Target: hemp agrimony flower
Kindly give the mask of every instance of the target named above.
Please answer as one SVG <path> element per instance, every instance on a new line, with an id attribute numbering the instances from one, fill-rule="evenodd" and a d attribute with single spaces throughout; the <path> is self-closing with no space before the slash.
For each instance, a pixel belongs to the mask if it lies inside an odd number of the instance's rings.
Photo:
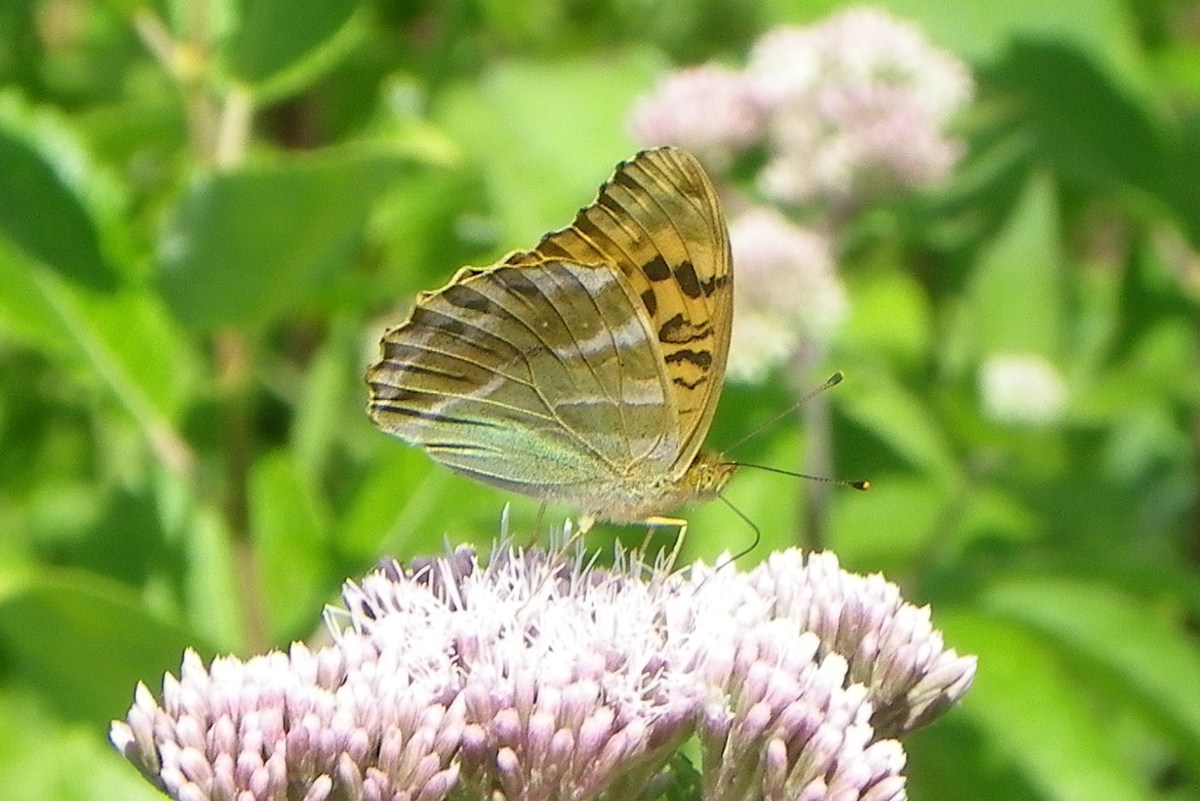
<path id="1" fill-rule="evenodd" d="M 699 566 L 689 573 L 671 573 L 620 554 L 612 568 L 597 567 L 563 551 L 519 550 L 499 545 L 485 566 L 469 548 L 404 566 L 392 561 L 343 590 L 344 608 L 326 615 L 334 642 L 314 651 L 302 645 L 250 659 L 216 658 L 207 669 L 193 651 L 185 654 L 180 677 L 165 676 L 160 700 L 142 685 L 125 720 L 112 723 L 111 739 L 118 749 L 166 794 L 181 801 L 212 799 L 423 799 L 466 798 L 551 799 L 648 798 L 679 783 L 679 748 L 692 737 L 699 739 L 698 797 L 704 799 L 903 799 L 904 752 L 894 737 L 929 721 L 966 692 L 974 673 L 974 659 L 945 650 L 926 613 L 901 602 L 894 584 L 844 573 L 830 554 L 779 553 L 749 572 Z"/>

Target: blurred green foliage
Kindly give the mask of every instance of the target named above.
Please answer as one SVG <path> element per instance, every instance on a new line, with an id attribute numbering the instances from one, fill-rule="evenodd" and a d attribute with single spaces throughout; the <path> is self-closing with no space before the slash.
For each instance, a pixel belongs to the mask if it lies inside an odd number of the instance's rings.
<path id="1" fill-rule="evenodd" d="M 673 65 L 741 57 L 754 37 L 781 21 L 808 22 L 841 5 L 790 0 L 439 2 L 236 0 L 18 0 L 0 5 L 0 786 L 6 799 L 157 798 L 105 742 L 108 719 L 123 716 L 138 680 L 156 688 L 189 643 L 205 653 L 248 653 L 309 636 L 344 577 L 362 574 L 382 552 L 406 557 L 465 540 L 486 544 L 497 532 L 502 504 L 513 501 L 513 531 L 533 532 L 537 505 L 472 485 L 369 426 L 361 376 L 384 326 L 399 322 L 416 291 L 441 286 L 461 263 L 485 264 L 566 221 L 633 146 L 623 125 L 633 100 Z M 964 125 L 970 154 L 944 191 L 877 210 L 857 223 L 843 259 L 853 317 L 821 370 L 845 369 L 848 382 L 828 395 L 837 474 L 873 481 L 872 493 L 834 492 L 820 527 L 849 569 L 884 572 L 933 610 L 950 646 L 980 656 L 979 678 L 960 709 L 907 742 L 912 799 L 1180 799 L 1200 797 L 1200 520 L 1196 466 L 1200 447 L 1200 43 L 1194 1 L 950 4 L 916 0 L 884 4 L 973 65 L 980 95 Z M 1061 422 L 1041 428 L 997 425 L 983 413 L 976 381 L 984 357 L 1009 350 L 1041 354 L 1065 375 L 1071 400 Z M 795 542 L 810 490 L 780 476 L 742 471 L 728 496 L 765 534 L 752 558 Z M 762 387 L 729 386 L 709 442 L 720 448 L 788 406 L 792 389 L 783 378 Z M 707 557 L 748 544 L 750 531 L 720 503 L 691 512 L 689 553 Z M 744 461 L 790 466 L 806 440 L 800 425 L 784 421 L 744 447 Z"/>

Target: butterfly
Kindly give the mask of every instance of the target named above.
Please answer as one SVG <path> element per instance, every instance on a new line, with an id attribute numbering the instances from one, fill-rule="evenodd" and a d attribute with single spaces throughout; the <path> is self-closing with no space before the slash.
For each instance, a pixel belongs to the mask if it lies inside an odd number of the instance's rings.
<path id="1" fill-rule="evenodd" d="M 423 448 L 437 461 L 483 483 L 577 508 L 587 519 L 642 522 L 683 504 L 715 497 L 735 470 L 718 455 L 701 450 L 722 389 L 732 321 L 732 272 L 728 233 L 714 187 L 698 161 L 683 149 L 663 147 L 644 151 L 619 164 L 592 204 L 581 209 L 570 226 L 545 235 L 533 250 L 514 252 L 490 267 L 464 267 L 440 290 L 420 293 L 408 319 L 382 336 L 380 360 L 368 370 L 369 414 L 379 428 Z"/>

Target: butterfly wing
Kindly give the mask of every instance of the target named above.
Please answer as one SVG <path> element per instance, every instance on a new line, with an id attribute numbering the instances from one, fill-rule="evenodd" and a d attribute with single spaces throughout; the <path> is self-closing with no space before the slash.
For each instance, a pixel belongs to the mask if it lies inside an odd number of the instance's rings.
<path id="1" fill-rule="evenodd" d="M 379 427 L 427 450 L 433 458 L 475 479 L 538 497 L 573 500 L 573 487 L 612 486 L 636 463 L 659 474 L 670 467 L 679 448 L 671 384 L 652 341 L 650 325 L 628 280 L 610 268 L 550 260 L 516 268 L 502 265 L 487 269 L 464 269 L 443 289 L 421 295 L 409 320 L 386 333 L 381 343 L 382 358 L 366 374 L 371 390 L 369 412 Z"/>
<path id="2" fill-rule="evenodd" d="M 715 189 L 697 159 L 681 149 L 666 147 L 645 151 L 618 166 L 613 177 L 600 188 L 596 201 L 579 211 L 571 227 L 546 235 L 533 251 L 513 253 L 506 261 L 513 265 L 535 264 L 548 259 L 561 259 L 582 264 L 612 264 L 625 275 L 648 315 L 676 399 L 680 448 L 670 472 L 678 476 L 691 464 L 710 427 L 723 382 L 732 322 L 732 273 L 728 234 Z"/>

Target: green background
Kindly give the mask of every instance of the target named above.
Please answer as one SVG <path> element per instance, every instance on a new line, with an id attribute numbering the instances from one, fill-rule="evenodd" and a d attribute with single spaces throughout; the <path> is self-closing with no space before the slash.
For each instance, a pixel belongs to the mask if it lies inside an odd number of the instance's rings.
<path id="1" fill-rule="evenodd" d="M 383 552 L 403 557 L 439 550 L 444 540 L 489 543 L 510 500 L 513 533 L 534 532 L 536 504 L 473 485 L 370 427 L 361 377 L 383 328 L 402 319 L 415 292 L 440 286 L 463 263 L 485 264 L 567 222 L 616 163 L 636 149 L 625 128 L 631 104 L 672 67 L 716 59 L 740 65 L 752 40 L 779 22 L 814 22 L 841 5 L 779 0 L 465 2 L 14 0 L 0 5 L 0 796 L 10 799 L 158 798 L 106 742 L 108 720 L 124 715 L 138 680 L 157 690 L 188 644 L 206 654 L 253 653 L 309 636 L 344 578 L 362 575 Z M 807 386 L 842 368 L 848 381 L 826 395 L 836 476 L 871 479 L 872 493 L 837 490 L 813 516 L 814 485 L 745 469 L 727 496 L 764 534 L 747 565 L 774 548 L 820 541 L 855 571 L 881 571 L 932 612 L 950 647 L 980 656 L 977 681 L 960 708 L 906 742 L 912 799 L 1200 799 L 1200 521 L 1196 465 L 1200 442 L 1200 11 L 1194 2 L 1115 0 L 951 4 L 923 0 L 883 4 L 972 65 L 979 96 L 960 124 L 969 153 L 948 187 L 872 210 L 851 226 L 841 265 L 852 315 Z M 976 376 L 987 355 L 1013 349 L 1039 354 L 1061 369 L 1071 396 L 1063 420 L 1043 429 L 999 426 L 982 415 Z M 791 384 L 781 380 L 728 388 L 709 442 L 719 449 L 792 404 Z M 721 503 L 690 512 L 689 557 L 748 546 L 753 533 Z M 743 461 L 795 467 L 810 435 L 794 414 L 738 450 Z M 604 529 L 593 536 L 640 542 L 644 532 Z"/>

